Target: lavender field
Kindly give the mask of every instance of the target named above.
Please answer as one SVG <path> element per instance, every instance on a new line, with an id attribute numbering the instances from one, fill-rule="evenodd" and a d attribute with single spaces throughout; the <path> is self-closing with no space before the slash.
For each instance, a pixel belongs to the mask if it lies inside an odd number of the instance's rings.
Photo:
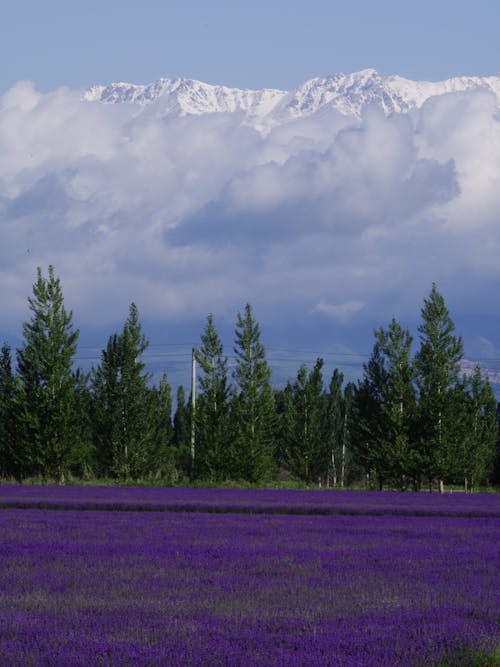
<path id="1" fill-rule="evenodd" d="M 476 656 L 495 653 L 500 645 L 500 496 L 284 491 L 0 486 L 0 651 L 1 665 L 337 665 L 341 666 L 488 665 L 494 662 Z"/>

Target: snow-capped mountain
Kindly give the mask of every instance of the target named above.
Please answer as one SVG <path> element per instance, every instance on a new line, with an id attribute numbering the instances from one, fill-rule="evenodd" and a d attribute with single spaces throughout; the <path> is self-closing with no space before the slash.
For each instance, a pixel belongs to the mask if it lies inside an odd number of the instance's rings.
<path id="1" fill-rule="evenodd" d="M 273 89 L 251 90 L 243 90 L 216 85 L 212 85 L 189 79 L 167 79 L 163 78 L 149 85 L 139 85 L 123 83 L 113 83 L 107 86 L 95 86 L 84 94 L 84 99 L 88 101 L 99 101 L 107 103 L 119 103 L 128 102 L 144 106 L 161 100 L 162 111 L 167 115 L 199 115 L 204 113 L 241 111 L 251 117 L 263 118 L 269 115 L 276 106 L 288 93 Z"/>
<path id="2" fill-rule="evenodd" d="M 365 105 L 374 104 L 382 108 L 385 113 L 406 112 L 419 107 L 429 98 L 436 95 L 482 88 L 494 92 L 500 105 L 500 75 L 485 77 L 460 77 L 438 82 L 414 81 L 395 75 L 384 77 L 371 68 L 350 74 L 335 74 L 322 78 L 313 78 L 291 92 L 276 89 L 244 90 L 217 85 L 213 85 L 190 79 L 162 79 L 148 85 L 140 85 L 125 83 L 113 83 L 107 86 L 94 86 L 83 94 L 83 100 L 110 103 L 128 103 L 142 106 L 157 103 L 163 116 L 198 115 L 208 113 L 241 112 L 246 116 L 249 123 L 268 127 L 295 119 L 306 117 L 321 111 L 335 110 L 341 114 L 359 117 Z"/>

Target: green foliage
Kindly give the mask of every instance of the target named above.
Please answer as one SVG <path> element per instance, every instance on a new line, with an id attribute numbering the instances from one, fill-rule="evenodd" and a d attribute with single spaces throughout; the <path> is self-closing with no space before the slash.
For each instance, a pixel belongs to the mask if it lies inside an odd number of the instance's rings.
<path id="1" fill-rule="evenodd" d="M 324 397 L 323 404 L 322 419 L 324 471 L 326 472 L 326 481 L 328 487 L 331 483 L 335 487 L 341 475 L 343 467 L 342 462 L 342 447 L 344 428 L 344 411 L 342 391 L 344 376 L 338 369 L 334 369 L 330 382 L 328 394 Z"/>
<path id="2" fill-rule="evenodd" d="M 275 424 L 274 398 L 270 383 L 271 371 L 266 360 L 265 351 L 260 339 L 260 328 L 253 315 L 251 306 L 247 304 L 243 315 L 238 313 L 236 326 L 234 351 L 236 358 L 236 366 L 233 375 L 238 390 L 232 401 L 231 415 L 235 452 L 233 475 L 252 482 L 256 482 L 271 474 L 273 463 L 273 439 Z"/>
<path id="3" fill-rule="evenodd" d="M 489 382 L 482 377 L 480 368 L 477 366 L 471 378 L 463 382 L 463 388 L 461 410 L 459 417 L 462 426 L 456 453 L 457 468 L 460 476 L 464 481 L 465 490 L 472 492 L 474 488 L 484 477 L 487 470 L 492 470 L 498 433 L 496 418 L 496 402 Z"/>
<path id="4" fill-rule="evenodd" d="M 12 365 L 11 348 L 5 343 L 1 348 L 0 365 L 0 476 L 7 477 L 12 477 L 18 480 L 22 479 L 23 467 L 23 453 L 21 448 L 22 444 L 17 437 L 18 427 L 17 421 L 16 404 L 18 389 L 16 378 L 13 373 Z"/>
<path id="5" fill-rule="evenodd" d="M 307 369 L 303 364 L 299 369 L 296 380 L 287 395 L 288 399 L 286 425 L 287 423 L 287 460 L 293 474 L 307 484 L 324 478 L 328 467 L 328 461 L 325 456 L 323 420 L 323 385 L 322 368 L 324 363 L 322 359 L 317 359 L 314 368 L 308 373 Z"/>
<path id="6" fill-rule="evenodd" d="M 381 487 L 389 475 L 386 456 L 387 452 L 386 430 L 387 426 L 387 419 L 382 408 L 385 398 L 385 392 L 388 381 L 388 375 L 380 343 L 376 341 L 370 359 L 364 366 L 364 375 L 356 390 L 354 411 L 355 415 L 355 443 L 356 457 L 367 475 L 376 475 Z"/>
<path id="7" fill-rule="evenodd" d="M 177 456 L 177 465 L 186 473 L 191 470 L 191 455 L 190 451 L 191 429 L 191 412 L 190 405 L 187 403 L 184 389 L 181 385 L 177 390 L 176 405 L 176 409 L 173 422 L 173 444 L 175 448 Z"/>
<path id="8" fill-rule="evenodd" d="M 414 445 L 412 428 L 415 420 L 416 399 L 414 385 L 414 368 L 410 357 L 412 338 L 408 330 L 404 328 L 393 318 L 387 330 L 381 328 L 375 332 L 375 337 L 381 353 L 384 368 L 382 374 L 385 380 L 381 389 L 382 402 L 380 408 L 385 431 L 379 444 L 381 452 L 385 454 L 384 472 L 392 484 L 402 489 L 407 488 L 408 478 L 414 471 Z"/>
<path id="9" fill-rule="evenodd" d="M 82 480 L 110 479 L 128 483 L 242 485 L 341 486 L 367 478 L 371 485 L 418 489 L 423 482 L 463 483 L 466 491 L 475 490 L 481 483 L 500 478 L 500 450 L 498 446 L 498 410 L 491 387 L 477 367 L 472 377 L 459 376 L 463 347 L 441 295 L 434 284 L 422 310 L 419 352 L 411 359 L 412 336 L 393 318 L 388 327 L 375 330 L 375 346 L 357 388 L 350 382 L 343 388 L 344 376 L 335 368 L 327 391 L 323 383 L 323 360 L 318 358 L 312 370 L 302 364 L 295 379 L 282 389 L 271 389 L 271 373 L 260 337 L 260 329 L 249 304 L 237 316 L 234 349 L 236 360 L 231 387 L 228 377 L 228 364 L 212 315 L 208 315 L 200 346 L 194 353 L 199 369 L 196 412 L 180 386 L 172 425 L 172 395 L 166 374 L 154 385 L 142 359 L 149 343 L 143 333 L 136 305 L 132 303 L 123 330 L 110 336 L 99 363 L 89 376 L 72 366 L 79 336 L 72 323 L 72 313 L 65 310 L 60 281 L 50 266 L 46 278 L 39 267 L 29 304 L 31 319 L 23 325 L 24 344 L 17 352 L 17 370 L 13 373 L 10 347 L 4 344 L 0 356 L 0 477 L 6 479 L 71 482 L 72 477 Z"/>
<path id="10" fill-rule="evenodd" d="M 275 389 L 273 397 L 275 409 L 275 428 L 273 437 L 274 445 L 274 459 L 280 475 L 289 473 L 287 459 L 289 424 L 289 411 L 291 403 L 291 396 L 292 388 L 289 381 L 283 389 Z"/>
<path id="11" fill-rule="evenodd" d="M 228 383 L 227 358 L 223 353 L 223 347 L 213 321 L 213 315 L 209 314 L 204 332 L 201 337 L 202 345 L 196 352 L 196 358 L 201 372 L 198 379 L 200 392 L 196 401 L 196 441 L 195 472 L 197 477 L 214 481 L 220 481 L 227 477 L 231 468 L 231 459 L 229 427 L 229 397 L 230 391 Z"/>
<path id="12" fill-rule="evenodd" d="M 455 327 L 446 307 L 444 299 L 434 283 L 431 292 L 422 309 L 422 323 L 418 330 L 420 334 L 420 348 L 415 359 L 416 379 L 419 401 L 418 405 L 419 443 L 418 451 L 419 465 L 428 480 L 444 478 L 449 471 L 456 453 L 457 428 L 457 403 L 460 391 L 460 363 L 463 357 L 463 346 L 462 339 L 454 334 Z"/>
<path id="13" fill-rule="evenodd" d="M 28 299 L 32 315 L 31 320 L 23 325 L 24 346 L 17 351 L 19 386 L 17 415 L 23 454 L 23 474 L 35 474 L 48 475 L 63 481 L 69 472 L 73 463 L 74 443 L 79 431 L 78 416 L 76 408 L 75 379 L 72 368 L 77 346 L 78 330 L 73 330 L 72 313 L 65 310 L 60 282 L 50 265 L 47 278 L 43 277 L 41 269 L 37 269 L 37 279 L 33 287 L 33 296 Z"/>
<path id="14" fill-rule="evenodd" d="M 101 364 L 93 372 L 92 385 L 94 437 L 100 474 L 114 474 L 122 479 L 139 478 L 153 473 L 160 475 L 170 468 L 170 429 L 165 415 L 171 408 L 170 392 L 165 377 L 158 390 L 149 388 L 150 375 L 144 371 L 145 366 L 141 358 L 148 345 L 148 341 L 143 334 L 136 305 L 132 303 L 122 333 L 111 335 L 106 348 L 102 353 Z"/>
<path id="15" fill-rule="evenodd" d="M 151 425 L 152 433 L 147 470 L 147 474 L 153 474 L 156 478 L 174 481 L 176 477 L 177 462 L 176 457 L 176 450 L 173 443 L 173 430 L 171 417 L 172 409 L 172 403 L 171 388 L 166 373 L 164 373 L 158 385 L 150 388 L 152 403 Z"/>
<path id="16" fill-rule="evenodd" d="M 492 652 L 487 650 L 483 651 L 478 651 L 465 646 L 464 648 L 455 651 L 452 657 L 440 661 L 437 665 L 437 667 L 455 667 L 458 665 L 465 665 L 468 667 L 500 667 L 500 648 Z"/>
<path id="17" fill-rule="evenodd" d="M 340 485 L 342 489 L 347 484 L 348 476 L 351 472 L 350 469 L 353 463 L 352 448 L 352 435 L 354 423 L 354 403 L 355 387 L 354 383 L 350 382 L 345 385 L 341 406 L 342 410 L 341 414 L 342 418 L 341 449 L 340 468 Z"/>
<path id="18" fill-rule="evenodd" d="M 73 373 L 75 392 L 75 420 L 78 425 L 78 431 L 74 437 L 72 451 L 72 458 L 73 462 L 72 473 L 80 478 L 88 478 L 94 476 L 95 449 L 92 440 L 91 413 L 91 396 L 89 386 L 89 374 L 83 373 L 79 368 Z"/>

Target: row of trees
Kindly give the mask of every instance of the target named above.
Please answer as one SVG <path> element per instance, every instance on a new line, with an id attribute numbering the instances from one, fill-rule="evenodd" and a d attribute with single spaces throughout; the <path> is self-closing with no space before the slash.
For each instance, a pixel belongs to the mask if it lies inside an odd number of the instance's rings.
<path id="1" fill-rule="evenodd" d="M 98 478 L 182 480 L 186 477 L 218 483 L 231 479 L 257 483 L 287 475 L 306 483 L 340 487 L 362 478 L 379 487 L 418 488 L 425 484 L 463 481 L 468 490 L 493 475 L 497 443 L 496 403 L 491 388 L 477 368 L 472 378 L 461 375 L 463 346 L 436 285 L 423 305 L 419 351 L 412 357 L 412 336 L 395 320 L 375 333 L 375 345 L 359 384 L 346 383 L 337 368 L 325 387 L 322 358 L 310 370 L 302 364 L 295 379 L 279 390 L 273 387 L 259 328 L 249 304 L 237 316 L 234 345 L 235 365 L 232 375 L 213 318 L 209 315 L 195 355 L 199 370 L 196 403 L 179 387 L 176 409 L 172 409 L 171 389 L 165 374 L 156 384 L 141 359 L 149 344 L 142 331 L 137 307 L 133 303 L 121 332 L 111 335 L 97 365 L 89 374 L 73 367 L 79 335 L 64 304 L 60 281 L 50 266 L 46 278 L 39 268 L 29 303 L 31 318 L 23 327 L 23 346 L 17 350 L 15 370 L 9 345 L 3 345 L 0 360 L 0 476 L 20 480 L 33 476 L 64 481 L 69 475 Z"/>
<path id="2" fill-rule="evenodd" d="M 364 368 L 364 377 L 356 390 L 355 419 L 357 454 L 366 467 L 374 471 L 381 487 L 385 481 L 405 489 L 410 481 L 417 489 L 425 479 L 431 487 L 436 480 L 442 489 L 444 481 L 463 481 L 466 491 L 493 474 L 498 441 L 497 405 L 491 386 L 482 376 L 479 366 L 469 378 L 462 373 L 463 345 L 462 338 L 454 334 L 455 328 L 442 296 L 434 285 L 422 309 L 422 322 L 419 328 L 420 347 L 413 359 L 411 355 L 412 336 L 394 318 L 388 328 L 375 331 L 375 345 L 369 361 Z"/>

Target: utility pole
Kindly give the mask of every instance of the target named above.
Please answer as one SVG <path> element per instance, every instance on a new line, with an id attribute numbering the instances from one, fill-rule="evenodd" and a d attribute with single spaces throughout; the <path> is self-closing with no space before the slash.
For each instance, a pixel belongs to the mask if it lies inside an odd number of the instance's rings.
<path id="1" fill-rule="evenodd" d="M 191 390 L 191 470 L 194 474 L 195 448 L 195 419 L 196 397 L 196 363 L 195 348 L 192 348 L 192 357 Z"/>

